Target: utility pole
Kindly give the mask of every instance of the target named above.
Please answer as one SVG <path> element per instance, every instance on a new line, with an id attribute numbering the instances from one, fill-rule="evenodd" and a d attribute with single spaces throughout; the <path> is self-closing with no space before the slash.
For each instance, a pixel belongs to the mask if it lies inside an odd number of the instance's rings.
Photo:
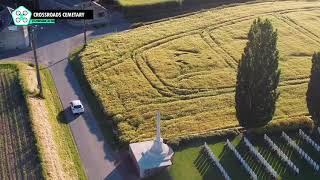
<path id="1" fill-rule="evenodd" d="M 38 85 L 39 92 L 39 96 L 42 98 L 44 98 L 42 85 L 40 73 L 39 65 L 37 57 L 36 48 L 35 37 L 34 28 L 33 30 L 30 26 L 29 30 L 31 30 L 30 33 L 32 49 L 33 49 L 34 58 L 36 67 L 36 73 Z"/>
<path id="2" fill-rule="evenodd" d="M 84 17 L 83 21 L 83 25 L 84 39 L 84 46 L 88 45 L 87 44 L 86 30 L 86 22 Z M 85 10 L 84 8 L 85 6 L 85 0 L 84 3 L 82 5 L 82 9 Z"/>

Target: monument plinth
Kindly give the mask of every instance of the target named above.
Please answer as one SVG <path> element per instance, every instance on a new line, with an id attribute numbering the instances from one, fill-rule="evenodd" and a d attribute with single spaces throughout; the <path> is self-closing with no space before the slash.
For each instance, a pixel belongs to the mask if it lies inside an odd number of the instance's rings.
<path id="1" fill-rule="evenodd" d="M 156 139 L 152 141 L 148 141 L 130 144 L 129 147 L 131 156 L 139 172 L 140 179 L 151 175 L 162 170 L 163 169 L 171 165 L 172 164 L 171 159 L 174 153 L 172 149 L 166 144 L 164 143 L 162 137 L 161 139 L 160 124 L 160 113 L 158 110 L 156 121 L 157 119 L 156 134 Z"/>

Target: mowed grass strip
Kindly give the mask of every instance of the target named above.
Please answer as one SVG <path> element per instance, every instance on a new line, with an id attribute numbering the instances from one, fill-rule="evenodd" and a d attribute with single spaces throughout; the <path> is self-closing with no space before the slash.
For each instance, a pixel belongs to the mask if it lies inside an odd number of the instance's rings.
<path id="1" fill-rule="evenodd" d="M 31 126 L 31 122 L 27 106 L 20 83 L 18 75 L 18 71 L 15 66 L 7 65 L 0 65 L 0 173 L 0 179 L 43 179 L 42 170 L 38 156 L 36 141 Z"/>
<path id="2" fill-rule="evenodd" d="M 246 35 L 253 20 L 258 17 L 270 19 L 278 31 L 279 37 L 278 44 L 281 58 L 280 67 L 282 72 L 280 86 L 280 98 L 277 104 L 277 109 L 274 120 L 307 115 L 308 113 L 305 101 L 305 94 L 310 73 L 312 53 L 320 49 L 320 26 L 319 22 L 320 2 L 304 2 L 286 1 L 248 4 L 213 10 L 157 23 L 141 27 L 128 31 L 104 37 L 93 41 L 77 56 L 71 56 L 75 59 L 80 59 L 84 74 L 93 92 L 107 115 L 112 116 L 120 132 L 120 141 L 125 142 L 134 142 L 153 138 L 155 129 L 154 119 L 156 110 L 160 110 L 162 115 L 162 133 L 165 139 L 239 126 L 235 116 L 234 101 L 234 91 L 237 65 L 246 42 Z"/>

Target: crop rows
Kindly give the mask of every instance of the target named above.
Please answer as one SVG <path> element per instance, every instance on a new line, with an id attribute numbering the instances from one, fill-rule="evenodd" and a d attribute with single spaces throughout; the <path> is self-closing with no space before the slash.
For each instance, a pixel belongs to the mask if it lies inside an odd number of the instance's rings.
<path id="1" fill-rule="evenodd" d="M 210 31 L 219 28 L 223 28 L 229 25 L 247 20 L 253 19 L 260 16 L 271 15 L 275 13 L 281 14 L 281 16 L 277 18 L 289 24 L 285 18 L 285 14 L 288 13 L 306 11 L 319 10 L 320 8 L 310 8 L 302 9 L 298 9 L 291 9 L 280 11 L 270 12 L 252 15 L 244 17 L 239 17 L 235 19 L 231 19 L 223 23 L 212 26 L 202 29 L 194 30 L 183 33 L 165 38 L 158 41 L 153 42 L 145 46 L 135 49 L 132 54 L 132 58 L 148 82 L 155 88 L 164 96 L 171 96 L 178 95 L 182 99 L 184 98 L 180 96 L 187 95 L 196 93 L 207 92 L 202 95 L 194 95 L 190 97 L 190 99 L 195 98 L 211 96 L 214 96 L 218 93 L 216 92 L 225 89 L 233 88 L 236 86 L 231 86 L 219 88 L 202 89 L 200 88 L 187 88 L 183 89 L 175 87 L 169 84 L 163 79 L 157 75 L 155 71 L 150 67 L 148 63 L 148 59 L 144 55 L 144 51 L 151 50 L 152 48 L 160 46 L 160 45 L 179 38 L 189 35 L 201 34 L 201 36 L 206 43 L 211 47 L 215 47 L 222 50 L 218 52 L 226 54 L 230 58 L 225 58 L 226 63 L 232 68 L 235 69 L 237 66 L 238 61 L 236 57 L 235 57 L 222 47 L 217 44 L 219 44 L 211 34 L 210 36 Z M 281 82 L 281 86 L 287 85 L 306 83 L 308 82 L 308 76 L 304 76 L 301 78 L 297 77 L 290 79 L 285 80 Z M 300 33 L 308 33 L 310 38 L 320 44 L 320 38 L 310 32 L 306 29 L 296 24 L 296 26 L 289 25 L 292 27 L 302 32 Z M 233 93 L 234 91 L 228 91 L 224 93 Z M 211 90 L 215 91 L 211 93 L 206 93 Z M 303 28 L 303 31 L 299 30 Z M 229 60 L 233 60 L 233 62 Z M 296 80 L 299 79 L 299 81 Z"/>
<path id="2" fill-rule="evenodd" d="M 31 129 L 28 111 L 21 89 L 16 71 L 9 68 L 4 68 L 0 67 L 0 179 L 42 179 L 41 168 L 38 158 L 34 135 Z"/>
<path id="3" fill-rule="evenodd" d="M 299 114 L 306 114 L 306 109 L 298 103 L 304 95 L 309 78 L 311 53 L 320 47 L 320 40 L 316 33 L 303 26 L 300 21 L 289 20 L 291 14 L 302 14 L 318 12 L 320 8 L 319 4 L 312 5 L 301 3 L 300 7 L 292 2 L 293 6 L 277 2 L 267 7 L 255 5 L 258 10 L 253 13 L 241 6 L 236 10 L 231 8 L 233 13 L 226 13 L 222 15 L 215 16 L 208 12 L 192 16 L 183 18 L 139 28 L 134 30 L 103 38 L 89 45 L 81 55 L 84 71 L 94 92 L 102 103 L 106 111 L 112 115 L 121 114 L 121 122 L 119 126 L 121 134 L 130 140 L 135 141 L 149 138 L 153 135 L 152 130 L 152 119 L 154 110 L 159 109 L 164 113 L 163 120 L 173 120 L 164 122 L 164 137 L 174 137 L 178 135 L 185 135 L 237 126 L 234 115 L 234 96 L 237 66 L 246 41 L 246 34 L 253 20 L 259 17 L 271 19 L 275 24 L 275 28 L 279 28 L 280 67 L 283 71 L 279 88 L 281 92 L 279 106 L 275 119 L 289 117 Z M 284 33 L 285 31 L 296 33 L 291 35 Z M 106 42 L 107 47 L 100 46 Z M 162 26 L 171 27 L 165 30 Z M 284 38 L 290 38 L 287 43 Z M 306 19 L 312 15 L 305 15 Z"/>

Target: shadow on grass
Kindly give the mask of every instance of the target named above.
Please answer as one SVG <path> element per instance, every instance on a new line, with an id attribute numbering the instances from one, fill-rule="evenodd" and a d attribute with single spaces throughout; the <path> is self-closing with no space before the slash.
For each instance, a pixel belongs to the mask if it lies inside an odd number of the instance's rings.
<path id="1" fill-rule="evenodd" d="M 224 167 L 229 176 L 233 179 L 250 179 L 249 177 L 238 160 L 237 159 L 234 153 L 226 146 L 224 146 L 224 147 L 221 154 L 219 156 L 221 165 Z"/>
<path id="2" fill-rule="evenodd" d="M 160 174 L 156 174 L 145 179 L 148 180 L 173 180 L 173 179 L 170 174 L 168 167 L 167 169 L 164 169 L 163 172 L 162 170 Z"/>
<path id="3" fill-rule="evenodd" d="M 214 161 L 211 161 L 209 157 L 205 152 L 203 149 L 202 149 L 197 157 L 194 162 L 194 164 L 197 169 L 201 175 L 202 177 L 202 179 L 213 179 L 220 180 L 224 179 L 219 171 L 213 162 Z"/>

